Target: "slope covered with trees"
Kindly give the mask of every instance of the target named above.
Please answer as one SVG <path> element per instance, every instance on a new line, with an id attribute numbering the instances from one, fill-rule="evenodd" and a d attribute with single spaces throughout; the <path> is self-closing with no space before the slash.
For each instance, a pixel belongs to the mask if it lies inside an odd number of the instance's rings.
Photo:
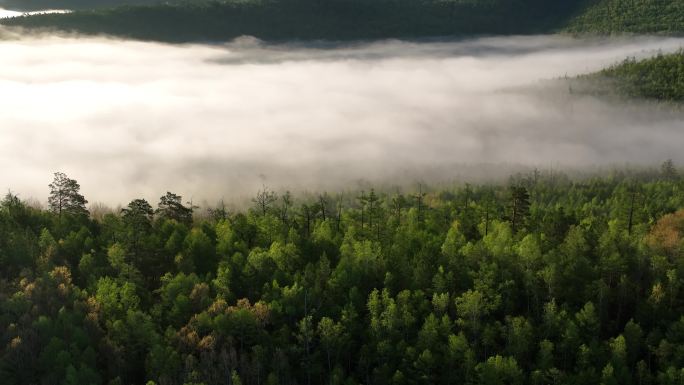
<path id="1" fill-rule="evenodd" d="M 684 2 L 677 0 L 598 0 L 587 2 L 588 6 L 572 19 L 567 27 L 568 31 L 580 33 L 592 32 L 597 33 L 622 33 L 626 32 L 651 34 L 656 33 L 682 34 L 684 30 Z"/>
<path id="2" fill-rule="evenodd" d="M 363 39 L 492 34 L 528 34 L 567 31 L 575 33 L 614 33 L 625 32 L 681 34 L 684 30 L 684 6 L 680 0 L 571 0 L 559 1 L 537 0 L 337 0 L 253 0 L 237 1 L 215 0 L 176 1 L 160 3 L 144 0 L 103 0 L 92 2 L 81 0 L 62 0 L 80 10 L 88 3 L 99 9 L 102 5 L 127 4 L 157 4 L 144 6 L 127 6 L 111 9 L 77 12 L 64 15 L 37 15 L 4 20 L 2 24 L 38 28 L 53 28 L 84 33 L 101 33 L 135 38 L 176 42 L 191 41 L 224 40 L 246 35 L 272 40 L 299 39 Z"/>
<path id="3" fill-rule="evenodd" d="M 249 35 L 264 39 L 366 39 L 456 35 L 541 33 L 563 23 L 582 1 L 572 0 L 561 2 L 551 2 L 543 0 L 433 0 L 417 1 L 377 0 L 249 0 L 245 1 L 194 1 L 138 7 L 120 7 L 115 9 L 74 13 L 66 15 L 41 15 L 5 20 L 3 24 L 30 27 L 49 27 L 86 33 L 102 33 L 144 39 L 167 41 L 223 40 Z"/>
<path id="4" fill-rule="evenodd" d="M 108 8 L 125 5 L 150 5 L 164 2 L 160 0 L 0 0 L 0 8 L 22 11 L 34 11 L 48 9 L 68 9 L 70 10 L 81 9 Z"/>
<path id="5" fill-rule="evenodd" d="M 586 92 L 598 94 L 610 94 L 622 97 L 651 99 L 661 101 L 676 102 L 678 103 L 684 101 L 684 52 L 680 51 L 674 54 L 660 55 L 652 58 L 641 60 L 631 58 L 596 73 L 579 77 L 573 81 L 574 88 Z"/>
<path id="6" fill-rule="evenodd" d="M 47 211 L 27 204 L 10 192 L 0 206 L 0 374 L 3 384 L 428 384 L 675 384 L 684 381 L 684 193 L 684 180 L 671 162 L 664 162 L 661 172 L 616 172 L 609 176 L 572 180 L 560 173 L 534 173 L 512 177 L 509 185 L 467 185 L 440 192 L 422 188 L 411 194 L 367 192 L 299 197 L 260 190 L 252 208 L 244 212 L 228 212 L 223 205 L 205 210 L 184 203 L 180 195 L 165 193 L 156 208 L 142 198 L 131 201 L 122 211 L 88 215 L 78 182 L 59 173 L 51 185 Z"/>

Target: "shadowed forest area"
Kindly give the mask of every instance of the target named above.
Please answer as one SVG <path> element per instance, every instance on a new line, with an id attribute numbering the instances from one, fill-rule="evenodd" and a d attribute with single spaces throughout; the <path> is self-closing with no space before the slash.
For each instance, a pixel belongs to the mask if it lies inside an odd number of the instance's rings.
<path id="1" fill-rule="evenodd" d="M 248 35 L 267 40 L 306 39 L 340 40 L 448 36 L 531 34 L 564 32 L 576 34 L 600 34 L 633 33 L 682 34 L 684 30 L 684 4 L 678 0 L 575 0 L 557 1 L 535 0 L 353 0 L 275 0 L 158 2 L 150 1 L 108 1 L 90 2 L 65 0 L 61 2 L 35 0 L 31 3 L 15 3 L 5 0 L 6 7 L 17 6 L 21 8 L 70 8 L 82 10 L 69 14 L 35 15 L 3 20 L 3 25 L 55 29 L 90 34 L 104 34 L 131 38 L 172 42 L 207 41 L 221 41 Z"/>
<path id="2" fill-rule="evenodd" d="M 466 185 L 436 191 L 424 186 L 405 194 L 374 191 L 297 197 L 263 188 L 256 195 L 249 210 L 231 212 L 223 205 L 202 209 L 169 192 L 161 197 L 155 209 L 145 199 L 135 199 L 118 212 L 103 210 L 89 213 L 78 182 L 58 172 L 50 185 L 47 210 L 23 201 L 9 192 L 0 205 L 0 261 L 3 267 L 0 282 L 0 376 L 5 384 L 402 384 L 676 384 L 684 380 L 684 325 L 682 293 L 684 279 L 684 179 L 670 160 L 657 171 L 615 171 L 608 175 L 573 180 L 561 173 L 541 172 L 513 175 L 508 184 Z"/>
<path id="3" fill-rule="evenodd" d="M 0 0 L 0 7 L 10 9 L 21 11 L 36 11 L 48 9 L 67 9 L 72 10 L 95 9 L 110 8 L 120 6 L 155 5 L 166 2 L 158 0 Z"/>
<path id="4" fill-rule="evenodd" d="M 0 0 L 0 62 L 5 99 L 0 104 L 0 156 L 5 167 L 0 179 L 27 195 L 9 191 L 0 201 L 0 384 L 5 385 L 244 385 L 511 385 L 535 384 L 684 385 L 684 179 L 681 154 L 684 58 L 679 37 L 684 33 L 684 0 L 233 0 L 229 1 L 83 0 Z M 86 183 L 92 199 L 135 199 L 116 209 L 89 203 L 78 181 L 58 171 L 43 193 L 40 174 L 56 169 L 70 170 Z M 220 202 L 208 207 L 166 189 L 183 188 L 190 197 L 236 196 L 262 185 L 246 206 L 238 208 Z M 525 171 L 500 182 L 443 184 L 443 180 L 465 180 L 479 161 L 478 181 L 543 164 L 565 171 Z M 385 189 L 416 177 L 442 184 Z M 50 8 L 67 12 L 15 16 L 18 12 Z M 270 183 L 319 193 L 292 193 L 261 184 Z M 602 172 L 585 171 L 611 164 L 633 165 Z M 671 156 L 658 168 L 645 168 Z M 41 201 L 23 198 L 39 192 Z"/>
<path id="5" fill-rule="evenodd" d="M 104 6 L 104 9 L 90 9 L 67 14 L 52 14 L 28 16 L 3 20 L 3 25 L 33 28 L 48 28 L 90 34 L 105 34 L 130 38 L 176 42 L 203 41 L 222 41 L 248 35 L 267 40 L 312 39 L 345 40 L 391 38 L 417 38 L 424 37 L 553 33 L 557 32 L 610 34 L 624 32 L 681 34 L 684 30 L 684 4 L 678 0 L 577 0 L 557 1 L 535 0 L 425 0 L 421 1 L 381 0 L 252 0 L 248 1 L 197 1 L 153 3 L 144 1 L 122 2 L 105 1 L 88 3 L 90 8 Z M 65 1 L 61 3 L 34 2 L 34 8 L 82 8 L 84 1 Z M 15 5 L 7 0 L 7 6 Z"/>
<path id="6" fill-rule="evenodd" d="M 539 0 L 491 1 L 423 1 L 367 0 L 352 1 L 342 0 L 278 0 L 274 1 L 203 1 L 171 3 L 144 6 L 124 6 L 108 9 L 82 11 L 56 17 L 52 15 L 40 15 L 4 20 L 4 25 L 37 28 L 45 27 L 90 34 L 106 34 L 139 39 L 175 42 L 194 41 L 220 41 L 248 35 L 267 40 L 304 39 L 329 39 L 336 40 L 416 37 L 450 35 L 529 33 L 540 33 L 562 23 L 579 1 L 557 3 Z"/>

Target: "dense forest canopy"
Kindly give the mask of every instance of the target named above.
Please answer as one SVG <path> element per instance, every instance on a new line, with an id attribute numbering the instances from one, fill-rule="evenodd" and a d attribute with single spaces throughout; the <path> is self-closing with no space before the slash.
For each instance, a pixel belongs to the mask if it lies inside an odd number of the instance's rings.
<path id="1" fill-rule="evenodd" d="M 370 191 L 302 197 L 276 193 L 265 187 L 256 193 L 249 210 L 231 212 L 222 204 L 202 209 L 169 191 L 155 205 L 137 198 L 118 212 L 89 213 L 78 182 L 58 172 L 49 187 L 48 209 L 41 209 L 8 192 L 0 205 L 0 372 L 3 384 L 425 384 L 673 384 L 684 382 L 684 296 L 684 178 L 670 160 L 657 172 L 617 171 L 611 175 L 573 180 L 558 172 L 536 172 L 512 176 L 508 185 L 463 185 L 439 191 L 423 186 L 408 194 Z"/>
<path id="2" fill-rule="evenodd" d="M 37 15 L 4 20 L 2 24 L 35 28 L 51 28 L 93 34 L 105 34 L 142 39 L 177 42 L 190 41 L 225 40 L 247 35 L 270 40 L 299 39 L 341 39 L 409 38 L 464 35 L 534 34 L 564 31 L 577 32 L 628 32 L 681 34 L 684 30 L 684 4 L 679 0 L 573 0 L 559 1 L 537 0 L 356 0 L 270 0 L 224 1 L 215 0 L 175 2 L 144 6 L 127 6 L 103 10 L 77 12 L 65 15 Z"/>
<path id="3" fill-rule="evenodd" d="M 566 28 L 568 31 L 580 33 L 592 32 L 597 33 L 621 33 L 625 32 L 650 34 L 655 33 L 667 33 L 681 35 L 684 31 L 684 2 L 677 0 L 673 1 L 667 0 L 599 0 L 587 2 L 588 6 L 575 16 Z"/>
<path id="4" fill-rule="evenodd" d="M 670 159 L 657 170 L 622 170 L 580 178 L 554 171 L 513 174 L 507 183 L 456 184 L 449 188 L 420 185 L 408 192 L 373 189 L 295 195 L 262 187 L 244 209 L 231 209 L 221 202 L 206 208 L 171 191 L 164 192 L 155 203 L 139 197 L 116 210 L 90 205 L 78 181 L 58 171 L 46 187 L 45 208 L 10 191 L 0 201 L 0 384 L 120 385 L 285 385 L 552 384 L 684 385 L 684 175 Z M 171 42 L 224 41 L 246 35 L 268 40 L 339 40 L 554 33 L 646 33 L 676 35 L 684 34 L 684 0 L 187 0 L 0 0 L 0 7 L 21 10 L 65 8 L 76 12 L 25 16 L 0 20 L 2 25 Z M 570 80 L 571 93 L 587 81 L 599 92 L 678 103 L 684 100 L 684 51 L 640 61 L 629 59 L 597 73 Z M 573 146 L 573 137 L 565 132 L 564 141 Z"/>
<path id="5" fill-rule="evenodd" d="M 461 34 L 540 33 L 566 17 L 577 1 L 557 3 L 540 0 L 448 1 L 435 0 L 419 1 L 373 0 L 348 1 L 344 0 L 270 0 L 266 1 L 203 1 L 135 7 L 123 7 L 107 10 L 77 12 L 57 18 L 46 15 L 5 20 L 6 25 L 20 25 L 26 27 L 50 27 L 87 33 L 102 33 L 149 40 L 173 41 L 225 40 L 247 35 L 269 40 L 290 39 L 369 39 L 377 38 L 435 36 Z"/>

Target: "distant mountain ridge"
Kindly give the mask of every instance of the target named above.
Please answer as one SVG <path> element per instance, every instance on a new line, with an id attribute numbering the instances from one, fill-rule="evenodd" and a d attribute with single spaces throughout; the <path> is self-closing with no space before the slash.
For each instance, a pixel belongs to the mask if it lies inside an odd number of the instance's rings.
<path id="1" fill-rule="evenodd" d="M 18 11 L 34 11 L 46 9 L 64 9 L 79 10 L 109 8 L 127 5 L 131 6 L 140 5 L 149 5 L 160 4 L 164 2 L 163 0 L 0 0 L 0 8 L 3 8 Z"/>
<path id="2" fill-rule="evenodd" d="M 155 0 L 96 0 L 90 3 L 99 6 L 130 3 L 116 8 L 84 10 L 65 15 L 37 15 L 4 20 L 1 24 L 31 28 L 49 28 L 91 34 L 106 34 L 131 38 L 172 42 L 223 41 L 246 35 L 266 40 L 313 39 L 341 40 L 454 36 L 529 34 L 564 32 L 575 33 L 619 33 L 623 32 L 684 34 L 684 0 L 572 0 L 558 1 L 536 0 L 261 0 L 160 2 Z M 52 8 L 86 3 L 87 0 L 50 1 Z M 26 4 L 43 4 L 49 0 L 27 0 Z M 4 0 L 5 4 L 19 0 Z"/>

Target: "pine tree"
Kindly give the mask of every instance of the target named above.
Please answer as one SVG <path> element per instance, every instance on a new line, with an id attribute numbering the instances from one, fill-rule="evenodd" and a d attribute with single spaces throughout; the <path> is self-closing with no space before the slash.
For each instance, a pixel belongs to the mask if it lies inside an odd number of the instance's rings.
<path id="1" fill-rule="evenodd" d="M 155 213 L 161 218 L 166 219 L 172 219 L 181 223 L 190 224 L 192 221 L 192 209 L 183 205 L 181 199 L 183 197 L 167 191 L 166 195 L 162 196 L 158 205 L 158 207 Z"/>
<path id="2" fill-rule="evenodd" d="M 670 180 L 676 179 L 678 175 L 677 170 L 672 160 L 673 159 L 667 159 L 666 161 L 662 163 L 661 168 L 661 173 L 664 178 Z"/>
<path id="3" fill-rule="evenodd" d="M 529 193 L 524 186 L 511 186 L 510 189 L 511 194 L 510 215 L 509 220 L 511 223 L 512 230 L 516 233 L 525 226 L 526 219 L 529 215 L 530 198 Z"/>
<path id="4" fill-rule="evenodd" d="M 68 178 L 63 172 L 55 172 L 53 182 L 49 184 L 50 190 L 50 195 L 48 199 L 49 210 L 58 214 L 60 218 L 65 214 L 77 216 L 84 215 L 88 215 L 89 213 L 85 205 L 89 202 L 79 192 L 81 187 L 76 180 Z"/>

